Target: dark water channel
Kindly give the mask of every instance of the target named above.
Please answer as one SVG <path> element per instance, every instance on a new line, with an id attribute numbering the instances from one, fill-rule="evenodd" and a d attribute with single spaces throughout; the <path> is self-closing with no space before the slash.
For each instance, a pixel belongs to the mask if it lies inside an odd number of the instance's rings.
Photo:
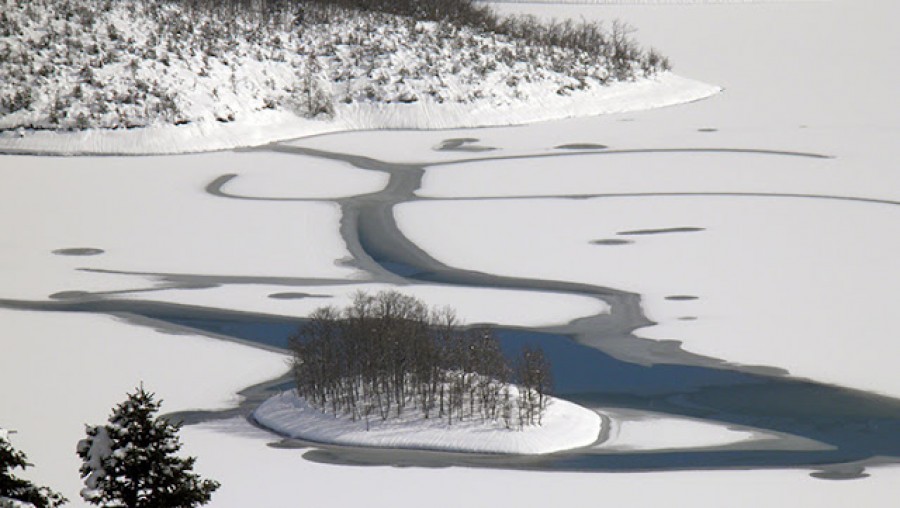
<path id="1" fill-rule="evenodd" d="M 610 313 L 579 319 L 551 334 L 544 330 L 501 328 L 495 330 L 505 354 L 514 357 L 525 344 L 541 345 L 553 365 L 557 395 L 592 408 L 618 408 L 691 417 L 715 423 L 755 429 L 770 437 L 764 446 L 731 446 L 673 451 L 619 452 L 590 447 L 537 457 L 483 456 L 411 450 L 381 450 L 317 445 L 303 454 L 306 459 L 345 464 L 384 464 L 435 467 L 455 465 L 553 470 L 611 471 L 786 467 L 792 466 L 816 470 L 815 476 L 838 479 L 864 477 L 864 466 L 882 462 L 897 462 L 900 457 L 900 400 L 785 377 L 771 371 L 738 369 L 719 360 L 704 358 L 633 335 L 634 330 L 653 324 L 642 313 L 639 295 L 577 283 L 501 276 L 444 265 L 409 240 L 400 229 L 392 212 L 396 205 L 423 199 L 416 195 L 427 167 L 456 164 L 464 161 L 401 164 L 360 156 L 276 143 L 257 149 L 342 162 L 361 169 L 389 173 L 389 184 L 378 192 L 334 200 L 341 208 L 341 233 L 355 265 L 383 283 L 441 283 L 459 287 L 534 290 L 578 295 L 601 300 L 609 305 Z M 284 349 L 303 320 L 271 319 L 244 314 L 205 314 L 193 317 L 162 311 L 143 316 Z M 596 156 L 692 153 L 724 153 L 757 156 L 830 158 L 822 154 L 719 148 L 613 150 L 593 145 L 589 151 Z M 224 175 L 207 186 L 207 193 L 223 199 L 267 200 L 271 198 L 231 195 L 221 187 L 238 175 Z M 777 194 L 781 198 L 848 200 L 898 205 L 894 202 L 837 196 Z M 627 231 L 620 235 L 699 232 L 700 226 L 686 226 L 682 228 Z M 471 158 L 465 161 L 564 157 L 583 153 L 572 153 Z M 453 139 L 447 147 L 458 148 L 478 140 Z M 279 198 L 284 205 L 306 198 Z M 680 193 L 684 198 L 708 193 Z M 715 193 L 719 195 L 748 196 L 752 194 Z M 675 299 L 695 298 L 689 295 L 673 295 Z M 570 200 L 603 195 L 566 197 Z M 645 198 L 658 194 L 628 195 Z"/>
<path id="2" fill-rule="evenodd" d="M 521 463 L 512 462 L 512 467 L 564 470 L 607 470 L 612 471 L 803 466 L 826 471 L 822 476 L 840 478 L 864 476 L 858 466 L 849 473 L 831 465 L 875 459 L 893 461 L 900 456 L 900 401 L 822 384 L 713 368 L 667 364 L 645 366 L 618 360 L 596 349 L 579 344 L 565 336 L 526 330 L 500 328 L 495 330 L 505 355 L 515 357 L 525 345 L 540 345 L 552 363 L 556 395 L 590 407 L 617 407 L 673 414 L 804 437 L 828 445 L 815 450 L 722 449 L 629 453 L 612 453 L 586 449 L 563 453 Z M 303 320 L 266 320 L 225 314 L 216 318 L 194 318 L 179 316 L 147 315 L 154 319 L 281 348 L 286 347 Z"/>

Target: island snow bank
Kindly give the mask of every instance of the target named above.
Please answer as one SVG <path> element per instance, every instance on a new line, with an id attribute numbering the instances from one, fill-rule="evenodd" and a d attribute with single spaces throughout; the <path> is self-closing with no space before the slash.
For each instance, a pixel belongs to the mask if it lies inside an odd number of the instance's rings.
<path id="1" fill-rule="evenodd" d="M 564 400 L 551 398 L 540 426 L 528 426 L 523 431 L 506 429 L 502 422 L 484 423 L 478 418 L 447 424 L 446 420 L 433 418 L 425 419 L 416 411 L 409 411 L 402 417 L 383 421 L 375 415 L 370 421 L 370 430 L 366 430 L 365 421 L 352 421 L 349 416 L 336 416 L 320 412 L 291 390 L 271 397 L 256 410 L 253 416 L 260 425 L 290 437 L 331 444 L 389 448 L 405 448 L 482 453 L 543 454 L 590 445 L 597 441 L 603 427 L 602 418 L 595 412 Z"/>
<path id="2" fill-rule="evenodd" d="M 424 100 L 414 104 L 336 104 L 333 120 L 310 120 L 286 111 L 243 111 L 234 122 L 199 121 L 183 125 L 157 126 L 129 129 L 91 129 L 67 132 L 18 130 L 0 133 L 0 153 L 73 155 L 104 154 L 145 155 L 212 151 L 263 145 L 271 142 L 334 132 L 373 129 L 442 129 L 515 125 L 570 118 L 653 109 L 701 100 L 722 91 L 720 87 L 684 78 L 665 71 L 652 77 L 594 87 L 561 95 L 548 88 L 533 83 L 527 100 L 510 99 L 508 104 L 500 105 L 484 100 L 467 103 L 440 103 Z"/>

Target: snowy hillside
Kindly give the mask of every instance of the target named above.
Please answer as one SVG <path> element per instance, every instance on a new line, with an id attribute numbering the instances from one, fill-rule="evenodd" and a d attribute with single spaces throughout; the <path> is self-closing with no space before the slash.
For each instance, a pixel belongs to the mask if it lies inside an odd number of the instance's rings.
<path id="1" fill-rule="evenodd" d="M 634 45 L 625 29 L 616 25 L 609 34 L 568 25 L 550 27 L 535 25 L 533 20 L 519 20 L 502 25 L 507 36 L 450 22 L 418 21 L 412 18 L 314 3 L 294 3 L 286 10 L 266 14 L 221 10 L 191 10 L 182 4 L 156 1 L 42 0 L 31 2 L 0 0 L 0 130 L 42 130 L 127 129 L 146 126 L 197 123 L 230 123 L 264 111 L 283 111 L 307 118 L 332 118 L 336 105 L 406 104 L 425 103 L 478 104 L 501 107 L 547 94 L 566 96 L 615 82 L 646 78 L 668 68 L 668 62 L 654 51 L 643 52 Z M 593 51 L 579 49 L 594 45 L 594 38 L 608 44 Z"/>

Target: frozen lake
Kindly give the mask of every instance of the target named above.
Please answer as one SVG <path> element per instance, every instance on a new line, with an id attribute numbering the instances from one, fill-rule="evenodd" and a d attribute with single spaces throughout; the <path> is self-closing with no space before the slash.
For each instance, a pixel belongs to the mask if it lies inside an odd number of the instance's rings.
<path id="1" fill-rule="evenodd" d="M 392 287 L 458 308 L 467 322 L 497 324 L 504 349 L 511 357 L 525 344 L 539 343 L 553 360 L 558 394 L 603 412 L 604 406 L 642 412 L 665 424 L 660 415 L 691 418 L 768 437 L 755 443 L 702 443 L 672 451 L 665 444 L 607 451 L 602 445 L 522 463 L 408 452 L 397 461 L 556 470 L 651 470 L 807 466 L 825 476 L 858 476 L 861 471 L 840 464 L 896 457 L 900 448 L 900 405 L 895 399 L 827 384 L 864 389 L 867 382 L 891 394 L 889 345 L 871 331 L 852 342 L 828 337 L 828 330 L 861 327 L 862 311 L 875 313 L 863 322 L 872 330 L 890 333 L 890 323 L 877 320 L 879 304 L 894 287 L 898 216 L 892 200 L 847 192 L 834 156 L 805 152 L 710 148 L 622 148 L 574 143 L 580 148 L 521 148 L 511 155 L 501 142 L 470 138 L 462 145 L 436 131 L 408 151 L 420 160 L 399 162 L 327 150 L 320 145 L 365 136 L 378 147 L 406 136 L 401 132 L 337 135 L 229 154 L 180 156 L 163 183 L 154 169 L 146 171 L 146 207 L 182 198 L 178 213 L 195 208 L 178 227 L 164 214 L 107 215 L 104 199 L 124 199 L 138 172 L 121 179 L 123 162 L 142 164 L 145 159 L 54 159 L 7 157 L 22 164 L 8 171 L 39 192 L 47 189 L 42 175 L 68 166 L 69 190 L 82 184 L 84 204 L 73 203 L 67 242 L 50 244 L 61 225 L 50 201 L 32 243 L 32 271 L 48 277 L 48 267 L 80 277 L 52 276 L 43 288 L 23 280 L 31 291 L 48 291 L 47 299 L 6 296 L 2 304 L 13 309 L 115 313 L 137 324 L 246 341 L 283 351 L 300 318 L 316 307 L 346 300 L 355 291 Z M 393 456 L 340 448 L 330 450 L 328 462 L 394 464 Z M 856 348 L 863 339 L 873 344 L 864 360 L 869 369 L 821 360 Z M 618 159 L 626 153 L 637 166 L 668 173 L 667 178 L 634 179 Z M 183 254 L 183 242 L 224 250 L 214 264 Z M 145 221 L 137 240 L 150 251 L 122 256 L 136 237 L 119 233 L 134 220 Z M 190 422 L 201 422 L 241 413 L 230 410 L 223 413 L 183 413 Z M 795 365 L 820 365 L 822 374 L 796 380 Z M 846 315 L 847 302 L 834 294 L 857 294 L 858 312 Z M 814 191 L 799 192 L 804 180 L 823 174 Z M 543 180 L 539 193 L 515 186 Z M 570 176 L 581 181 L 578 194 L 569 193 Z M 796 173 L 792 179 L 771 171 L 771 165 Z M 844 270 L 842 279 L 820 275 Z M 113 232 L 95 229 L 106 220 Z M 466 144 L 486 149 L 457 150 Z"/>
<path id="2" fill-rule="evenodd" d="M 896 486 L 900 384 L 893 365 L 899 349 L 892 309 L 900 282 L 900 176 L 894 163 L 898 124 L 895 4 L 839 1 L 710 5 L 501 5 L 505 11 L 599 19 L 621 18 L 641 29 L 637 37 L 669 54 L 679 74 L 726 87 L 724 93 L 705 101 L 657 110 L 503 128 L 442 131 L 376 131 L 330 134 L 242 151 L 160 157 L 57 158 L 0 155 L 0 300 L 2 425 L 21 430 L 15 440 L 37 466 L 30 474 L 76 500 L 79 482 L 73 444 L 142 378 L 167 401 L 164 409 L 204 422 L 184 428 L 187 452 L 199 455 L 198 470 L 224 482 L 215 506 L 260 505 L 260 479 L 266 478 L 266 506 L 286 506 L 300 483 L 308 500 L 348 507 L 371 501 L 362 494 L 319 491 L 320 485 L 354 482 L 364 492 L 411 488 L 429 492 L 452 480 L 460 485 L 441 500 L 448 505 L 484 505 L 485 496 L 522 506 L 594 504 L 600 496 L 637 505 L 670 501 L 670 494 L 698 506 L 880 505 Z M 301 318 L 320 305 L 343 305 L 354 291 L 396 288 L 434 304 L 454 306 L 468 323 L 495 323 L 509 352 L 529 341 L 541 343 L 554 359 L 559 394 L 609 414 L 616 430 L 593 448 L 534 460 L 316 447 L 281 441 L 240 418 L 286 368 L 280 347 Z M 334 467 L 348 463 L 428 467 Z M 386 504 L 417 505 L 420 493 Z M 253 384 L 243 407 L 235 393 Z M 52 380 L 21 389 L 23 378 Z M 115 365 L 107 374 L 83 365 Z M 512 493 L 516 481 L 534 488 Z"/>

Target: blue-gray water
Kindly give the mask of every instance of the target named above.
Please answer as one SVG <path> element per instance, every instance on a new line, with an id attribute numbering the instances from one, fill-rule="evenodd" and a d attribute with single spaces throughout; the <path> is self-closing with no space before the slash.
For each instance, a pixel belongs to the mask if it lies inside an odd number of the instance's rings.
<path id="1" fill-rule="evenodd" d="M 580 345 L 564 336 L 528 331 L 498 328 L 495 332 L 505 355 L 515 357 L 525 345 L 539 345 L 552 363 L 556 395 L 588 405 L 643 409 L 753 427 L 806 437 L 833 446 L 835 450 L 809 451 L 728 450 L 627 454 L 604 454 L 574 453 L 555 457 L 540 466 L 569 470 L 651 470 L 689 468 L 764 467 L 799 465 L 817 466 L 862 460 L 874 457 L 900 457 L 900 401 L 836 387 L 786 378 L 762 376 L 721 369 L 675 365 L 644 366 L 621 361 L 592 348 Z M 147 316 L 181 325 L 283 348 L 302 324 L 301 320 L 265 321 L 246 317 L 193 318 L 154 315 Z"/>

